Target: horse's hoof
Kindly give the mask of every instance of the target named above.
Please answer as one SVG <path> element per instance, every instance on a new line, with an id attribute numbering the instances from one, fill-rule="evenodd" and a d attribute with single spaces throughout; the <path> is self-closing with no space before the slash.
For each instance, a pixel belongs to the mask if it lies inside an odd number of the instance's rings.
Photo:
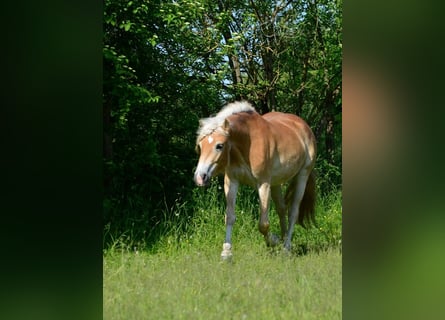
<path id="1" fill-rule="evenodd" d="M 224 243 L 223 246 L 223 250 L 221 254 L 221 259 L 224 261 L 231 261 L 232 257 L 231 244 L 229 243 Z"/>
<path id="2" fill-rule="evenodd" d="M 282 253 L 287 256 L 290 256 L 291 254 L 291 246 L 288 244 L 286 242 L 282 248 Z"/>
<path id="3" fill-rule="evenodd" d="M 274 234 L 271 233 L 267 236 L 266 241 L 267 246 L 272 247 L 274 247 L 279 244 L 280 240 L 281 239 Z"/>
<path id="4" fill-rule="evenodd" d="M 292 254 L 291 250 L 288 249 L 284 247 L 283 248 L 281 251 L 284 256 L 291 256 Z"/>
<path id="5" fill-rule="evenodd" d="M 221 260 L 225 262 L 231 262 L 232 260 L 232 254 L 226 255 L 222 253 L 221 256 Z"/>

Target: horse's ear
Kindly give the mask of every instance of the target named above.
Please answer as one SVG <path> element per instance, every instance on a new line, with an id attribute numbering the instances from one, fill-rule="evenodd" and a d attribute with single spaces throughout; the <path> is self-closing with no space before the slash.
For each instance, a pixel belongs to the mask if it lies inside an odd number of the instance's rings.
<path id="1" fill-rule="evenodd" d="M 225 119 L 222 127 L 226 134 L 227 133 L 228 135 L 230 128 L 230 124 L 229 120 Z"/>

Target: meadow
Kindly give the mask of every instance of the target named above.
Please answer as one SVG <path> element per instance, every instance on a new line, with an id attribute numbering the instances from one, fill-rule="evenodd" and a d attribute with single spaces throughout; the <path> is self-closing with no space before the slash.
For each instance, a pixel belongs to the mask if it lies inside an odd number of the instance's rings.
<path id="1" fill-rule="evenodd" d="M 318 198 L 316 210 L 317 225 L 308 228 L 296 227 L 292 252 L 288 255 L 279 248 L 268 248 L 257 228 L 259 210 L 255 192 L 246 188 L 241 189 L 237 209 L 237 218 L 233 235 L 233 258 L 231 262 L 221 261 L 220 254 L 224 237 L 224 206 L 219 185 L 215 183 L 209 188 L 195 190 L 193 208 L 190 203 L 178 203 L 172 208 L 166 208 L 166 213 L 173 216 L 157 229 L 160 233 L 155 244 L 134 243 L 128 235 L 117 237 L 112 245 L 104 249 L 103 268 L 103 319 L 342 319 L 341 192 L 336 192 Z M 279 233 L 278 218 L 272 205 L 270 215 L 272 232 Z"/>

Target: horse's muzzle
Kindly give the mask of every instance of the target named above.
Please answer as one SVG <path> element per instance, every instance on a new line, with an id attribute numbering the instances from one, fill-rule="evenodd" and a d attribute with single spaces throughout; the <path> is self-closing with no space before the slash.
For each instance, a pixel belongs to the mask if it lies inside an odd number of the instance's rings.
<path id="1" fill-rule="evenodd" d="M 210 177 L 208 174 L 204 173 L 195 172 L 194 179 L 196 185 L 201 187 L 208 186 L 210 182 Z"/>

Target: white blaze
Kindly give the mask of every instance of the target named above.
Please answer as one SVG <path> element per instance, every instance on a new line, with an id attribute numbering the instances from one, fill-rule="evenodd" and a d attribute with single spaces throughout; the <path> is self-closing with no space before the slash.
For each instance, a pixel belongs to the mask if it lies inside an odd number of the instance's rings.
<path id="1" fill-rule="evenodd" d="M 210 135 L 208 138 L 208 142 L 209 144 L 213 142 L 213 139 Z"/>

